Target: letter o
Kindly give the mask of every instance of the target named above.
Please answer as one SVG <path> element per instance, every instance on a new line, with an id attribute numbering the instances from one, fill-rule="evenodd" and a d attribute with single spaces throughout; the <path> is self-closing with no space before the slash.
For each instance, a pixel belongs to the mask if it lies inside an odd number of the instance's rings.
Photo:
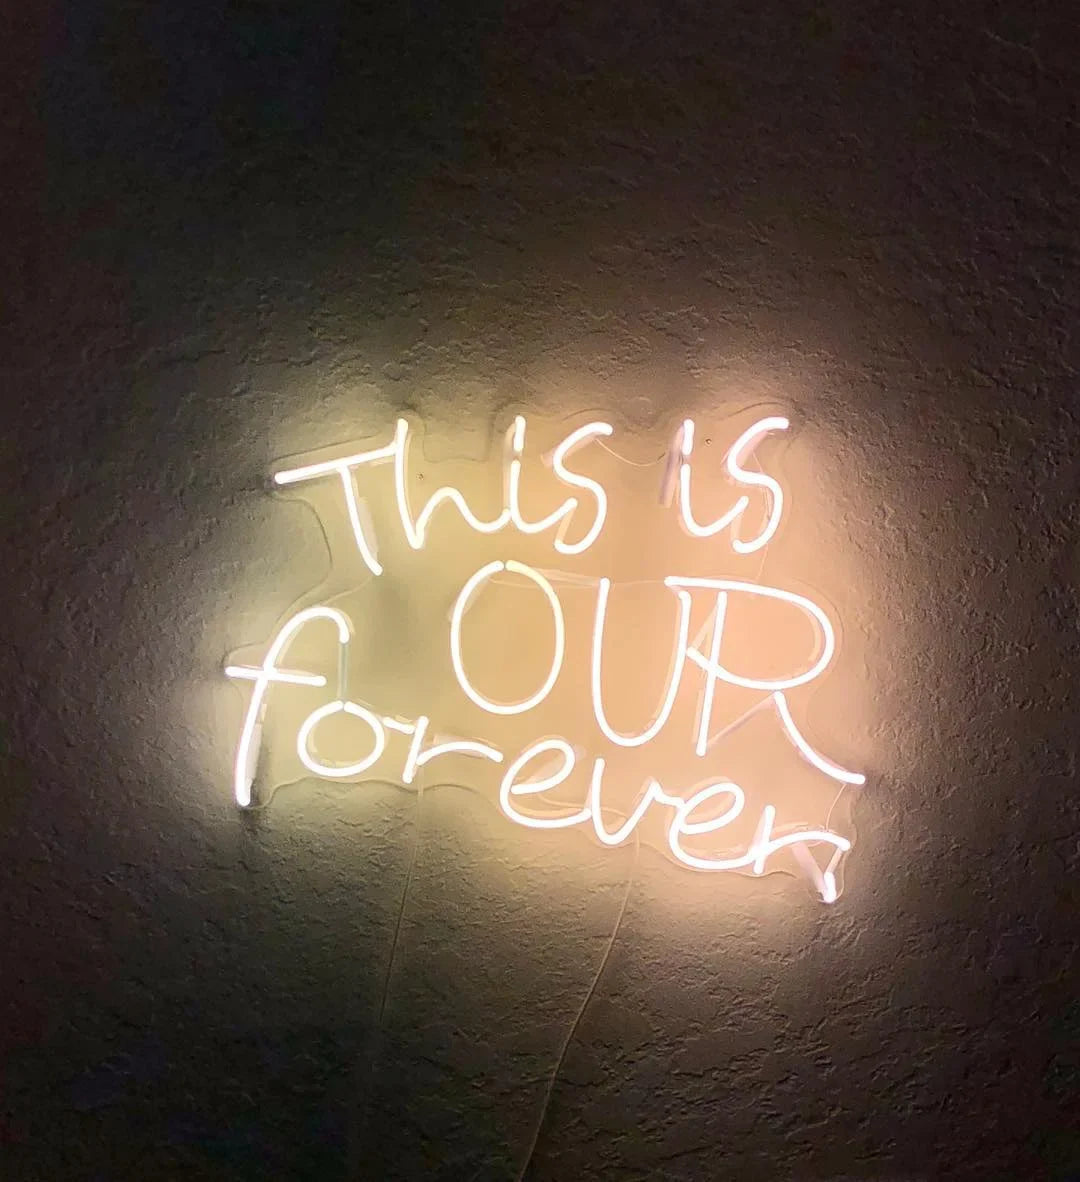
<path id="1" fill-rule="evenodd" d="M 359 774 L 371 767 L 381 757 L 386 745 L 386 735 L 380 719 L 369 710 L 352 702 L 337 700 L 314 710 L 304 721 L 297 735 L 297 754 L 304 766 L 315 775 L 327 778 L 348 778 Z M 353 764 L 343 765 L 331 765 L 318 762 L 309 751 L 311 734 L 316 726 L 324 719 L 338 713 L 346 713 L 361 719 L 370 727 L 375 740 L 372 751 L 363 759 Z"/>
<path id="2" fill-rule="evenodd" d="M 550 582 L 530 566 L 512 560 L 506 562 L 496 561 L 486 565 L 473 574 L 463 587 L 455 602 L 451 617 L 450 636 L 451 659 L 458 684 L 469 699 L 487 712 L 499 715 L 513 715 L 527 712 L 545 700 L 554 686 L 562 667 L 565 648 L 565 624 L 560 602 Z M 461 648 L 461 629 L 464 613 L 472 597 L 483 582 L 503 569 L 529 577 L 543 592 L 551 605 L 555 629 L 555 642 L 552 663 L 546 680 L 534 695 L 518 703 L 499 703 L 485 697 L 474 688 L 464 669 Z"/>

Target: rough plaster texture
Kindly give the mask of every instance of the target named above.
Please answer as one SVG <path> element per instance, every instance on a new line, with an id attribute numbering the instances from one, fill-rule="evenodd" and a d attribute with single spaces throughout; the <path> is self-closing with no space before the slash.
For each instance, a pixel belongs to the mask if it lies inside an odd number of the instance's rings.
<path id="1" fill-rule="evenodd" d="M 3 776 L 0 859 L 4 1178 L 514 1178 L 524 1166 L 559 1050 L 588 996 L 536 1139 L 532 1178 L 1061 1178 L 1077 1167 L 1076 508 L 1076 67 L 1074 15 L 1015 5 L 531 4 L 361 10 L 359 6 L 43 5 L 21 14 L 6 51 L 13 97 L 3 253 Z M 871 722 L 854 738 L 869 770 L 846 895 L 829 911 L 785 879 L 674 893 L 671 873 L 641 852 L 574 860 L 520 844 L 468 794 L 431 794 L 418 827 L 413 800 L 389 788 L 345 795 L 311 789 L 255 820 L 236 815 L 226 783 L 239 706 L 218 675 L 224 652 L 259 636 L 310 583 L 319 543 L 261 487 L 272 458 L 368 431 L 406 407 L 437 421 L 473 422 L 512 402 L 564 410 L 592 404 L 641 423 L 748 388 L 795 405 L 837 456 L 820 487 L 837 514 L 832 544 L 861 582 L 834 590 L 866 643 L 856 680 Z M 603 975 L 589 993 L 626 900 Z"/>

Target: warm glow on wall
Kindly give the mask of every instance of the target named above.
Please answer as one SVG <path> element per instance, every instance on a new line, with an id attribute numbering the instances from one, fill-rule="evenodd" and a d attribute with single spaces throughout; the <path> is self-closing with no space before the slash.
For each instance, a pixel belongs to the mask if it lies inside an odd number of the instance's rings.
<path id="1" fill-rule="evenodd" d="M 540 830 L 580 828 L 608 847 L 641 835 L 684 867 L 702 871 L 784 869 L 806 875 L 824 902 L 835 901 L 851 837 L 830 827 L 832 803 L 864 777 L 837 764 L 806 737 L 795 698 L 829 670 L 838 650 L 835 622 L 811 594 L 762 580 L 766 551 L 786 518 L 785 494 L 772 463 L 791 426 L 781 415 L 758 415 L 734 430 L 718 464 L 705 452 L 712 439 L 690 418 L 671 432 L 665 455 L 639 461 L 609 422 L 529 423 L 519 414 L 501 437 L 501 457 L 455 463 L 456 479 L 426 492 L 428 462 L 413 425 L 400 418 L 389 442 L 275 471 L 275 486 L 323 496 L 319 512 L 329 539 L 340 523 L 362 574 L 292 614 L 252 660 L 232 660 L 225 673 L 252 685 L 236 750 L 232 792 L 244 808 L 278 784 L 308 775 L 330 780 L 388 779 L 410 786 L 423 774 L 488 786 L 509 821 Z"/>

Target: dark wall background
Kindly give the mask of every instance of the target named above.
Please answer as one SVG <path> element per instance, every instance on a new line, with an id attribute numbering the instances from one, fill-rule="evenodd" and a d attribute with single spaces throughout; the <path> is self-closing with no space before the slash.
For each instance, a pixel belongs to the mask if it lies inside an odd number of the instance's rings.
<path id="1" fill-rule="evenodd" d="M 11 1178 L 507 1178 L 613 1178 L 1065 1178 L 1078 1169 L 1076 606 L 1078 157 L 1075 12 L 1032 4 L 279 4 L 227 3 L 14 6 L 4 20 L 3 344 L 0 880 L 2 1015 L 1 1174 Z M 655 419 L 744 379 L 788 401 L 828 432 L 849 477 L 838 490 L 838 536 L 865 576 L 849 593 L 869 638 L 863 684 L 875 723 L 847 892 L 834 909 L 819 908 L 792 882 L 732 883 L 680 910 L 646 853 L 574 863 L 508 856 L 485 812 L 465 794 L 432 794 L 421 820 L 400 792 L 308 793 L 255 819 L 236 815 L 226 777 L 240 706 L 219 675 L 223 652 L 267 627 L 305 588 L 322 551 L 261 487 L 272 457 L 359 435 L 400 408 L 461 420 L 528 397 Z M 547 1081 L 587 999 L 549 1098 Z"/>

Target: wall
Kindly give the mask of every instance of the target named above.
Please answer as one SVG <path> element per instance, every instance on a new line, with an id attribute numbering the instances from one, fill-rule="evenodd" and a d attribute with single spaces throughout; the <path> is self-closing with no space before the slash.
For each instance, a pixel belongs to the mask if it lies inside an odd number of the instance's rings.
<path id="1" fill-rule="evenodd" d="M 980 5 L 452 5 L 371 15 L 331 2 L 296 10 L 57 5 L 24 17 L 9 47 L 17 183 L 5 198 L 3 731 L 0 891 L 5 915 L 2 1150 L 10 1178 L 511 1178 L 578 1178 L 1064 1178 L 1080 1157 L 1068 1110 L 1077 1072 L 1075 715 L 1076 42 L 1068 20 Z M 219 673 L 226 651 L 262 637 L 326 566 L 325 550 L 302 508 L 267 497 L 264 478 L 275 458 L 380 430 L 402 409 L 439 424 L 482 424 L 512 405 L 561 414 L 593 406 L 646 433 L 673 415 L 709 411 L 732 396 L 779 400 L 799 415 L 821 467 L 803 493 L 836 565 L 818 572 L 854 640 L 842 677 L 860 724 L 834 736 L 867 770 L 845 895 L 824 909 L 792 879 L 690 881 L 651 855 L 526 844 L 483 800 L 451 790 L 416 800 L 387 785 L 349 794 L 310 784 L 255 815 L 238 814 L 227 783 L 242 701 Z"/>

